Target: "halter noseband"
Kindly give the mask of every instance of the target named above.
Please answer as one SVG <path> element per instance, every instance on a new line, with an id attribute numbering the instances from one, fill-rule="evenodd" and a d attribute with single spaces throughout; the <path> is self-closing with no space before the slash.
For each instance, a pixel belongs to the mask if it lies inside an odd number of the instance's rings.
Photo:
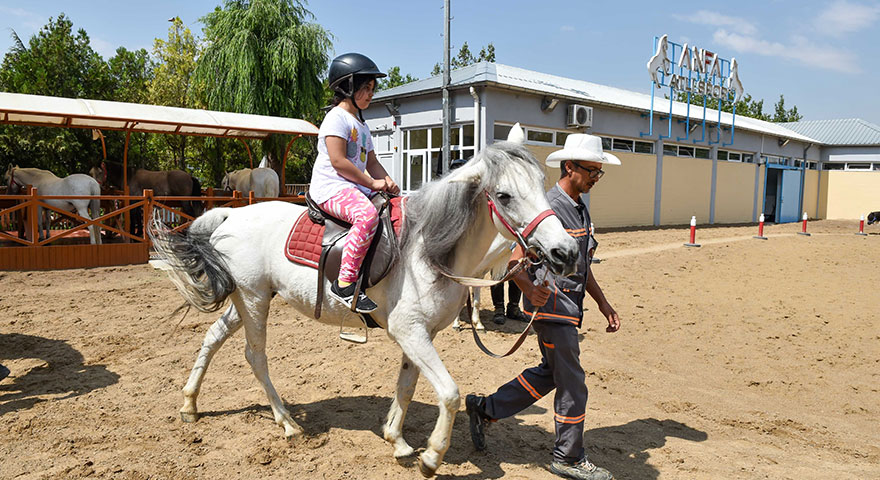
<path id="1" fill-rule="evenodd" d="M 14 174 L 15 168 L 10 169 L 10 178 L 8 187 L 10 187 L 14 184 L 23 189 L 26 185 L 19 182 L 14 179 Z"/>
<path id="2" fill-rule="evenodd" d="M 540 213 L 523 229 L 521 233 L 512 227 L 501 214 L 494 202 L 488 191 L 485 191 L 490 215 L 491 218 L 497 217 L 504 227 L 509 232 L 514 236 L 524 252 L 530 251 L 525 240 L 529 237 L 543 220 L 550 216 L 555 216 L 555 214 L 550 208 Z"/>

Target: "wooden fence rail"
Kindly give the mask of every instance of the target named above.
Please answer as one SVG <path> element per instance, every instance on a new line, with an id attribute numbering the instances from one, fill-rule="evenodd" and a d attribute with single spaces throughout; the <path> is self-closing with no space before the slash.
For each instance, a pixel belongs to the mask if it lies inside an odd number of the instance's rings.
<path id="1" fill-rule="evenodd" d="M 151 216 L 158 215 L 162 222 L 179 232 L 189 227 L 194 219 L 177 206 L 186 201 L 202 202 L 207 210 L 218 207 L 239 207 L 254 203 L 274 200 L 298 203 L 304 203 L 304 197 L 290 196 L 274 198 L 256 198 L 251 191 L 247 197 L 236 191 L 228 195 L 216 195 L 210 187 L 204 196 L 154 196 L 151 190 L 146 190 L 142 196 L 107 195 L 93 196 L 55 196 L 41 195 L 29 185 L 23 195 L 1 195 L 0 200 L 0 270 L 43 270 L 117 265 L 148 262 L 150 243 L 145 233 L 132 234 L 130 213 L 135 209 L 143 208 L 143 224 L 148 226 Z M 98 199 L 102 201 L 102 213 L 97 218 L 89 219 L 48 204 L 52 200 L 75 200 L 80 199 Z M 101 245 L 68 244 L 72 238 L 88 242 L 88 228 L 93 225 L 105 233 L 118 235 L 119 240 Z M 52 213 L 51 227 L 50 235 L 41 239 L 38 224 L 38 215 L 41 210 Z"/>

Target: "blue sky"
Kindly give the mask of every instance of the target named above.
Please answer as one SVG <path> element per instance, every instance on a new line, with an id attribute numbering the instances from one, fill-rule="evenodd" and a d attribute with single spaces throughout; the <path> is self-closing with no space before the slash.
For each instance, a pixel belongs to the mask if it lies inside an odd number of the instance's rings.
<path id="1" fill-rule="evenodd" d="M 648 93 L 651 85 L 645 65 L 651 54 L 653 37 L 667 33 L 671 41 L 699 46 L 726 58 L 736 57 L 746 93 L 765 100 L 765 112 L 770 110 L 780 94 L 784 94 L 787 106 L 797 105 L 806 120 L 860 117 L 880 126 L 880 65 L 880 0 L 696 2 L 601 1 L 550 0 L 541 1 L 452 0 L 451 39 L 454 53 L 466 40 L 474 52 L 491 41 L 495 46 L 497 63 Z M 382 1 L 312 0 L 308 5 L 317 22 L 333 34 L 335 53 L 358 51 L 369 55 L 384 69 L 398 65 L 402 71 L 424 79 L 442 55 L 443 0 L 402 0 Z M 93 48 L 106 57 L 112 56 L 117 46 L 151 49 L 154 37 L 166 37 L 169 17 L 180 16 L 197 34 L 202 30 L 198 19 L 221 2 L 199 0 L 134 2 L 104 1 L 0 1 L 0 53 L 9 50 L 11 29 L 26 40 L 52 17 L 63 12 L 90 35 Z"/>

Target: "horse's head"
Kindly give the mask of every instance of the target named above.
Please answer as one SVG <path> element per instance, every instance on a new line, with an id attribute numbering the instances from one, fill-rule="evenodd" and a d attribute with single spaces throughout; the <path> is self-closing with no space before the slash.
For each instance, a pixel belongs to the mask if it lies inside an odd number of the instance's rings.
<path id="1" fill-rule="evenodd" d="M 20 194 L 23 188 L 23 185 L 15 179 L 15 170 L 19 168 L 18 165 L 10 164 L 4 174 L 3 178 L 3 182 L 7 187 L 7 193 L 11 195 L 16 195 Z"/>
<path id="2" fill-rule="evenodd" d="M 578 256 L 577 243 L 565 230 L 553 213 L 544 193 L 544 173 L 534 155 L 521 144 L 522 135 L 517 124 L 508 138 L 520 142 L 498 142 L 484 149 L 475 159 L 451 174 L 450 181 L 470 183 L 471 189 L 485 198 L 493 215 L 493 221 L 500 234 L 506 238 L 524 244 L 527 250 L 543 259 L 554 273 L 564 275 L 573 274 Z"/>
<path id="3" fill-rule="evenodd" d="M 223 178 L 221 182 L 221 188 L 225 191 L 230 191 L 232 190 L 231 185 L 230 173 L 226 173 Z"/>
<path id="4" fill-rule="evenodd" d="M 103 162 L 99 164 L 92 167 L 89 171 L 89 175 L 97 181 L 102 187 L 106 184 L 107 180 L 107 169 L 106 164 Z"/>

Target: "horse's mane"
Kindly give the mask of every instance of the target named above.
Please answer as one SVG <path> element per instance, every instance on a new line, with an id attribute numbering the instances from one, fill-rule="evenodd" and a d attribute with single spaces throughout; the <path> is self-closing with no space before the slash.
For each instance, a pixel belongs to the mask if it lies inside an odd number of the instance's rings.
<path id="1" fill-rule="evenodd" d="M 475 221 L 479 201 L 484 201 L 483 191 L 495 188 L 502 173 L 513 165 L 518 163 L 540 172 L 539 163 L 529 150 L 520 144 L 508 142 L 497 142 L 483 150 L 468 163 L 484 164 L 479 179 L 475 182 L 455 181 L 457 175 L 463 168 L 427 184 L 407 199 L 406 213 L 401 242 L 401 250 L 412 254 L 413 239 L 421 237 L 425 242 L 424 256 L 427 261 L 436 267 L 447 270 L 451 267 L 453 251 L 459 240 Z"/>

